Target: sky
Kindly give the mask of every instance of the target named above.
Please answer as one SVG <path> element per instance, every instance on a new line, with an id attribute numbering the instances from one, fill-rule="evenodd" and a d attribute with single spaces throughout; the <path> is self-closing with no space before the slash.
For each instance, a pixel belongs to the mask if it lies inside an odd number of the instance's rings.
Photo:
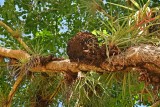
<path id="1" fill-rule="evenodd" d="M 3 5 L 4 4 L 4 0 L 0 0 L 0 5 Z"/>

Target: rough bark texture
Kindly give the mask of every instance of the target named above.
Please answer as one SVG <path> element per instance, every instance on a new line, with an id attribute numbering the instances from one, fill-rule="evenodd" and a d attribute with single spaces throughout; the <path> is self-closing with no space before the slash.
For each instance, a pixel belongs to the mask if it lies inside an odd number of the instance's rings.
<path id="1" fill-rule="evenodd" d="M 125 52 L 118 55 L 114 56 L 110 58 L 110 63 L 106 61 L 106 62 L 103 63 L 101 67 L 106 70 L 111 71 L 123 70 L 127 68 L 127 67 L 131 67 L 145 69 L 151 72 L 160 73 L 160 47 L 156 47 L 156 46 L 141 44 L 143 45 L 131 47 L 125 51 Z"/>
<path id="2" fill-rule="evenodd" d="M 115 56 L 110 57 L 110 61 L 107 60 L 105 61 L 99 66 L 98 67 L 94 65 L 76 62 L 70 62 L 70 60 L 68 60 L 52 61 L 47 64 L 44 66 L 39 66 L 32 69 L 33 73 L 34 72 L 41 70 L 43 71 L 41 72 L 60 72 L 69 70 L 73 72 L 86 71 L 94 70 L 98 72 L 120 71 L 121 71 L 127 68 L 139 68 L 148 70 L 148 71 L 160 74 L 160 47 L 149 45 L 143 44 L 143 45 L 131 47 L 124 52 Z M 18 59 L 24 58 L 28 58 L 30 57 L 29 54 L 28 54 L 23 51 L 19 50 L 13 50 L 0 47 L 0 56 Z"/>

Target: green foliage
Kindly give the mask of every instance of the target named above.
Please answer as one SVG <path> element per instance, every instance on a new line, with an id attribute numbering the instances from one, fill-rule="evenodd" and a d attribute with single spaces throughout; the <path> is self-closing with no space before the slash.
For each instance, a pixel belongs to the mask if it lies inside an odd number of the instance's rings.
<path id="1" fill-rule="evenodd" d="M 148 8 L 158 12 L 156 6 L 160 6 L 160 1 L 156 0 L 136 0 L 132 0 L 132 5 L 130 5 L 124 0 L 104 0 L 102 3 L 102 0 L 5 0 L 4 5 L 0 5 L 0 19 L 13 29 L 22 32 L 22 37 L 25 42 L 32 50 L 34 54 L 39 55 L 53 54 L 55 56 L 60 56 L 67 57 L 66 52 L 67 41 L 79 31 L 89 31 L 96 35 L 101 45 L 105 43 L 107 48 L 112 44 L 118 46 L 123 51 L 129 47 L 135 45 L 142 43 L 151 43 L 159 46 L 159 39 L 153 36 L 155 32 L 149 34 L 145 32 L 139 33 L 143 30 L 137 25 L 137 21 L 140 24 L 138 12 L 142 12 L 140 19 L 144 19 Z M 107 73 L 101 74 L 93 72 L 85 73 L 82 75 L 85 76 L 77 79 L 71 88 L 71 97 L 69 102 L 66 102 L 66 97 L 63 85 L 50 103 L 50 106 L 54 107 L 60 105 L 72 107 L 74 106 L 79 107 L 81 106 L 86 107 L 129 107 L 139 105 L 142 103 L 149 106 L 153 101 L 152 85 L 149 89 L 142 83 L 138 82 L 138 75 L 133 71 L 129 71 L 127 72 Z M 42 73 L 36 73 L 26 77 L 15 96 L 12 105 L 14 106 L 25 106 L 27 107 L 36 102 L 37 94 L 46 98 L 54 93 L 58 85 L 63 79 L 63 74 L 48 74 L 49 77 L 44 77 Z M 0 107 L 5 102 L 8 94 L 14 82 L 15 77 L 9 76 L 10 71 L 0 66 L 0 99 Z M 5 29 L 0 27 L 0 45 L 4 47 L 15 49 L 23 49 L 15 39 L 14 40 Z M 148 28 L 152 25 L 156 25 L 160 22 L 152 24 L 152 21 L 141 24 Z M 140 91 L 147 90 L 145 94 Z M 158 20 L 158 16 L 156 20 Z"/>
<path id="2" fill-rule="evenodd" d="M 138 74 L 135 74 L 135 71 L 131 71 L 133 72 L 129 72 L 121 73 L 123 72 L 113 73 L 107 73 L 101 74 L 93 72 L 85 73 L 81 74 L 83 75 L 83 77 L 78 79 L 74 84 L 72 88 L 73 88 L 73 92 L 71 96 L 70 101 L 67 106 L 73 106 L 94 107 L 105 107 L 107 104 L 107 107 L 111 107 L 124 106 L 128 107 L 132 106 L 137 103 L 141 96 L 142 99 L 143 98 L 145 97 L 140 93 L 139 93 L 144 87 L 143 83 L 137 82 Z M 152 97 L 149 95 L 144 96 L 146 97 Z"/>
<path id="3" fill-rule="evenodd" d="M 11 83 L 12 85 L 13 80 L 12 80 L 8 70 L 6 70 L 4 66 L 1 66 L 0 69 L 0 98 L 1 96 L 0 102 L 0 106 L 2 106 L 6 103 L 7 97 L 9 93 L 10 89 L 11 91 L 11 85 L 12 87 Z M 4 63 L 2 64 L 1 62 L 1 65 L 4 65 Z"/>

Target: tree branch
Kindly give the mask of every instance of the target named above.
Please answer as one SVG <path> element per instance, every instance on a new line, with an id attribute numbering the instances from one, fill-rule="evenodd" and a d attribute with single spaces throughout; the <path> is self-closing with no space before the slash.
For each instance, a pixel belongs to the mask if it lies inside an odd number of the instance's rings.
<path id="1" fill-rule="evenodd" d="M 39 66 L 32 69 L 30 70 L 33 72 L 40 72 L 38 71 L 45 72 L 61 72 L 68 71 L 68 70 L 72 72 L 78 72 L 82 71 L 86 72 L 89 71 L 93 70 L 92 71 L 100 72 L 104 72 L 107 70 L 104 70 L 99 67 L 94 66 L 80 63 L 74 62 L 69 62 L 71 61 L 67 59 L 65 60 L 57 61 L 53 61 L 49 63 L 45 66 Z"/>
<path id="2" fill-rule="evenodd" d="M 1 20 L 0 22 L 0 26 L 1 26 L 6 29 L 10 34 L 11 32 L 12 37 L 18 40 L 19 43 L 24 47 L 27 52 L 32 52 L 30 48 L 24 43 L 26 42 L 23 42 L 22 38 L 20 38 L 21 35 L 19 31 L 15 31 L 13 30 L 3 22 Z"/>
<path id="3" fill-rule="evenodd" d="M 152 72 L 156 73 L 160 73 L 160 47 L 158 47 L 150 45 L 139 45 L 141 46 L 137 46 L 131 47 L 124 52 L 118 55 L 110 57 L 110 62 L 106 60 L 106 61 L 102 63 L 100 67 L 98 67 L 91 65 L 84 64 L 77 62 L 71 62 L 68 60 L 54 61 L 50 62 L 44 66 L 39 66 L 32 69 L 33 68 L 29 69 L 33 72 L 40 72 L 38 71 L 45 72 L 61 72 L 70 70 L 71 72 L 88 71 L 93 70 L 91 71 L 101 72 L 122 71 L 128 68 L 136 68 L 145 69 Z M 0 56 L 2 56 L 14 58 L 18 59 L 23 58 L 29 58 L 30 56 L 26 53 L 24 51 L 18 50 L 13 50 L 2 48 L 0 48 Z"/>
<path id="4" fill-rule="evenodd" d="M 6 107 L 11 107 L 12 100 L 14 95 L 15 95 L 16 91 L 18 88 L 18 87 L 22 81 L 25 75 L 25 72 L 20 72 L 20 73 L 15 82 L 8 96 L 8 98 L 7 102 Z"/>
<path id="5" fill-rule="evenodd" d="M 106 70 L 111 71 L 115 71 L 119 70 L 118 71 L 126 69 L 128 67 L 134 67 L 143 69 L 147 69 L 149 71 L 157 73 L 160 73 L 160 47 L 158 47 L 150 45 L 139 45 L 141 46 L 137 46 L 131 47 L 128 49 L 123 53 L 116 56 L 111 57 L 110 63 L 107 62 L 107 61 L 102 64 L 101 67 Z"/>
<path id="6" fill-rule="evenodd" d="M 5 57 L 18 59 L 18 60 L 23 59 L 27 59 L 31 56 L 29 54 L 21 50 L 14 50 L 8 49 L 1 47 L 0 48 L 0 56 Z"/>
<path id="7" fill-rule="evenodd" d="M 50 96 L 48 101 L 50 101 L 47 103 L 51 103 L 53 101 L 53 97 L 54 99 L 55 97 L 58 93 L 59 92 L 62 85 L 62 82 L 64 81 L 60 81 L 55 90 L 53 93 L 54 94 L 50 94 L 52 95 Z"/>
<path id="8" fill-rule="evenodd" d="M 40 67 L 36 69 L 34 69 L 34 73 L 36 70 L 37 72 L 39 68 L 40 69 L 43 71 L 61 71 L 65 71 L 69 70 L 73 72 L 85 71 L 89 71 L 91 70 L 99 72 L 120 71 L 122 71 L 129 68 L 136 68 L 145 69 L 148 71 L 156 73 L 160 73 L 160 47 L 158 47 L 150 45 L 142 45 L 138 46 L 135 46 L 128 49 L 124 52 L 118 55 L 110 57 L 110 62 L 108 61 L 103 62 L 100 67 L 96 67 L 91 65 L 82 64 L 82 63 L 71 62 L 68 60 L 57 61 L 53 61 L 49 63 L 44 67 L 42 68 Z"/>
<path id="9" fill-rule="evenodd" d="M 0 22 L 0 26 L 4 27 L 9 33 L 13 34 L 14 32 L 11 28 L 1 21 Z"/>

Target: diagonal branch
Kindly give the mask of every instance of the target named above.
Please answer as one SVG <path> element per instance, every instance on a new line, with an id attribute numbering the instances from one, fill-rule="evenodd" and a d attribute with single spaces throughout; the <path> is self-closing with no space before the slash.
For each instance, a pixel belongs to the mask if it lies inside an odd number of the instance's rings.
<path id="1" fill-rule="evenodd" d="M 14 32 L 11 28 L 4 23 L 5 22 L 0 21 L 0 26 L 4 27 L 9 33 L 13 34 Z"/>
<path id="2" fill-rule="evenodd" d="M 25 75 L 25 73 L 24 72 L 20 72 L 20 73 L 15 82 L 8 96 L 8 98 L 7 102 L 6 107 L 11 107 L 12 100 L 14 95 L 15 95 L 16 91 L 18 88 L 18 87 L 22 81 Z"/>
<path id="3" fill-rule="evenodd" d="M 18 41 L 25 49 L 26 50 L 28 51 L 26 52 L 33 52 L 31 50 L 25 43 L 20 36 L 21 36 L 20 32 L 16 30 L 16 31 L 13 30 L 3 22 L 1 20 L 0 22 L 0 26 L 1 26 L 6 29 L 10 34 L 11 32 L 12 37 L 18 40 Z"/>
<path id="4" fill-rule="evenodd" d="M 61 88 L 62 84 L 63 81 L 60 81 L 55 90 L 53 93 L 53 95 L 52 93 L 48 100 L 49 102 L 47 103 L 51 103 L 53 99 L 53 97 L 54 99 L 56 95 L 57 95 Z"/>

